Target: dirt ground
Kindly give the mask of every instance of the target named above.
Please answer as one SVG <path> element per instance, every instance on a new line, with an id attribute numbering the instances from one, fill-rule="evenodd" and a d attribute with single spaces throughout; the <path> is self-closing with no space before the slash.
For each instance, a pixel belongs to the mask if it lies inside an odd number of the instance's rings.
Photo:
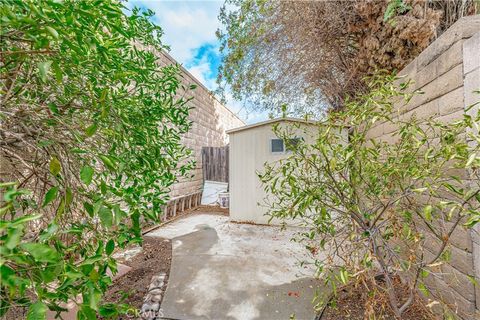
<path id="1" fill-rule="evenodd" d="M 364 288 L 357 288 L 353 289 L 344 289 L 340 291 L 336 300 L 328 306 L 325 309 L 319 320 L 361 320 L 368 319 L 365 315 L 367 300 L 366 294 L 362 292 Z M 420 303 L 419 299 L 402 315 L 402 320 L 433 320 L 435 318 L 427 308 Z M 379 298 L 376 305 L 371 307 L 375 313 L 375 319 L 382 320 L 395 320 L 393 313 L 386 303 L 386 300 L 382 301 Z"/>
<path id="2" fill-rule="evenodd" d="M 143 246 L 143 251 L 135 256 L 129 261 L 123 263 L 133 268 L 128 273 L 115 280 L 112 286 L 107 292 L 105 296 L 105 301 L 126 303 L 135 308 L 140 309 L 142 305 L 153 275 L 157 275 L 163 272 L 166 273 L 165 286 L 168 282 L 168 277 L 170 269 L 172 249 L 170 240 L 159 238 L 153 238 L 145 236 Z M 124 318 L 119 316 L 119 319 L 132 319 L 125 316 Z"/>

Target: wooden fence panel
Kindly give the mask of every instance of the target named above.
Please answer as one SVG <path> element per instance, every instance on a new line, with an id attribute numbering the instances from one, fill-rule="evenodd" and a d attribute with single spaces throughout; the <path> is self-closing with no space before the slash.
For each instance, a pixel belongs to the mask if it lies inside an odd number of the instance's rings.
<path id="1" fill-rule="evenodd" d="M 202 161 L 203 165 L 202 167 L 204 180 L 223 182 L 229 182 L 229 162 L 229 146 L 223 147 L 202 147 Z"/>

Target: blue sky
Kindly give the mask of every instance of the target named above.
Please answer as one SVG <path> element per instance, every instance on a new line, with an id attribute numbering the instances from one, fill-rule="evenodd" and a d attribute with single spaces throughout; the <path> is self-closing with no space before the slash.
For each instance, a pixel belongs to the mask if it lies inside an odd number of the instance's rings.
<path id="1" fill-rule="evenodd" d="M 148 8 L 155 12 L 152 22 L 161 26 L 165 33 L 163 39 L 164 43 L 171 48 L 170 54 L 210 90 L 215 90 L 217 73 L 220 62 L 219 45 L 215 32 L 220 26 L 217 16 L 224 1 L 206 0 L 128 0 L 128 7 L 136 6 L 142 8 Z M 232 100 L 227 92 L 227 106 L 250 124 L 267 119 L 266 114 L 247 113 L 240 102 Z"/>

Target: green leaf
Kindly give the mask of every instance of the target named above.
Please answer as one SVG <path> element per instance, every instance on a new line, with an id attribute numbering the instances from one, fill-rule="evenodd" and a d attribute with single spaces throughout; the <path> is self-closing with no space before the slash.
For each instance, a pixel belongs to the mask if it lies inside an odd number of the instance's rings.
<path id="1" fill-rule="evenodd" d="M 85 202 L 84 201 L 84 205 L 83 203 L 85 209 L 91 218 L 92 217 L 94 216 L 94 209 L 93 205 L 89 204 L 91 203 Z"/>
<path id="2" fill-rule="evenodd" d="M 109 255 L 113 252 L 115 247 L 115 243 L 113 239 L 111 239 L 107 242 L 106 246 L 105 251 L 107 255 Z"/>
<path id="3" fill-rule="evenodd" d="M 16 219 L 12 221 L 6 222 L 8 223 L 2 223 L 5 221 L 0 220 L 2 222 L 0 225 L 0 231 L 4 229 L 4 228 L 8 226 L 12 227 L 20 225 L 25 223 L 26 222 L 38 219 L 43 216 L 41 215 L 43 214 L 38 214 L 36 215 L 26 215 Z"/>
<path id="4" fill-rule="evenodd" d="M 0 266 L 0 279 L 2 279 L 2 282 L 6 284 L 9 279 L 9 278 L 13 276 L 14 277 L 16 276 L 16 272 L 11 268 L 4 264 Z"/>
<path id="5" fill-rule="evenodd" d="M 46 26 L 46 30 L 56 39 L 60 38 L 59 37 L 58 32 L 53 28 L 49 26 Z"/>
<path id="6" fill-rule="evenodd" d="M 18 182 L 14 181 L 12 182 L 8 182 L 0 183 L 0 188 L 8 187 L 10 186 L 14 186 L 18 184 Z"/>
<path id="7" fill-rule="evenodd" d="M 10 202 L 15 200 L 18 196 L 26 194 L 30 194 L 30 191 L 25 189 L 17 189 L 14 188 L 10 189 L 5 192 L 4 191 L 3 197 L 6 202 Z"/>
<path id="8" fill-rule="evenodd" d="M 430 293 L 426 286 L 423 283 L 419 283 L 418 286 L 419 290 L 427 297 L 428 297 Z"/>
<path id="9" fill-rule="evenodd" d="M 445 249 L 442 253 L 441 255 L 441 259 L 446 262 L 452 261 L 451 260 L 451 255 L 452 257 L 451 250 L 449 249 Z"/>
<path id="10" fill-rule="evenodd" d="M 346 270 L 342 269 L 340 272 L 340 277 L 341 281 L 343 284 L 347 284 L 348 283 L 349 277 L 348 272 Z"/>
<path id="11" fill-rule="evenodd" d="M 35 302 L 37 303 L 32 304 L 29 308 L 27 315 L 27 320 L 45 320 L 46 318 L 46 314 L 48 309 L 47 305 L 40 301 Z"/>
<path id="12" fill-rule="evenodd" d="M 452 184 L 450 183 L 444 183 L 444 186 L 449 190 L 461 196 L 463 195 L 463 188 L 458 188 Z"/>
<path id="13" fill-rule="evenodd" d="M 58 115 L 59 113 L 59 111 L 57 105 L 53 103 L 49 103 L 48 106 L 49 110 L 53 113 Z"/>
<path id="14" fill-rule="evenodd" d="M 47 227 L 47 229 L 43 231 L 42 232 L 40 235 L 39 240 L 43 242 L 44 241 L 49 240 L 58 230 L 58 225 L 53 222 Z"/>
<path id="15" fill-rule="evenodd" d="M 61 169 L 61 164 L 59 160 L 55 157 L 52 157 L 51 162 L 50 160 L 49 168 L 52 175 L 56 176 L 60 173 Z"/>
<path id="16" fill-rule="evenodd" d="M 88 303 L 89 307 L 94 310 L 98 310 L 99 304 L 101 300 L 102 295 L 100 291 L 99 290 L 95 288 L 94 284 L 92 282 L 88 282 L 87 286 L 88 288 L 88 292 L 85 292 L 83 296 L 84 296 L 84 303 Z"/>
<path id="17" fill-rule="evenodd" d="M 10 250 L 16 247 L 21 240 L 23 233 L 23 225 L 21 225 L 14 228 L 9 228 L 7 232 L 7 237 L 4 244 L 6 248 L 10 249 Z"/>
<path id="18" fill-rule="evenodd" d="M 67 187 L 65 191 L 65 204 L 67 208 L 69 207 L 73 200 L 73 193 L 71 188 L 69 187 Z"/>
<path id="19" fill-rule="evenodd" d="M 24 243 L 20 246 L 31 255 L 38 261 L 41 262 L 57 262 L 59 258 L 59 256 L 56 250 L 49 246 L 44 244 L 34 243 Z"/>
<path id="20" fill-rule="evenodd" d="M 478 286 L 478 282 L 475 277 L 471 276 L 467 276 L 468 279 L 474 286 Z"/>
<path id="21" fill-rule="evenodd" d="M 63 79 L 63 74 L 62 70 L 57 62 L 54 62 L 52 65 L 56 80 L 57 80 L 57 83 L 61 84 Z"/>
<path id="22" fill-rule="evenodd" d="M 77 320 L 95 320 L 97 319 L 95 310 L 94 310 L 87 305 L 81 305 L 80 309 L 77 316 Z"/>
<path id="23" fill-rule="evenodd" d="M 58 207 L 56 211 L 56 215 L 55 220 L 57 223 L 65 210 L 66 206 L 66 202 L 65 198 L 62 198 Z"/>
<path id="24" fill-rule="evenodd" d="M 4 298 L 0 297 L 0 317 L 2 317 L 6 314 L 9 309 L 11 305 L 9 301 L 6 299 L 2 299 Z M 3 277 L 2 275 L 2 279 L 6 279 Z M 4 266 L 0 267 L 0 268 L 4 268 L 2 267 Z"/>
<path id="25" fill-rule="evenodd" d="M 95 270 L 97 269 L 92 269 L 89 275 L 89 279 L 95 282 L 97 282 L 100 278 L 100 274 Z"/>
<path id="26" fill-rule="evenodd" d="M 91 125 L 85 129 L 85 132 L 88 137 L 90 137 L 94 135 L 97 130 L 97 124 L 95 123 Z"/>
<path id="27" fill-rule="evenodd" d="M 46 147 L 47 147 L 53 144 L 53 141 L 51 140 L 42 140 L 38 142 L 38 146 L 43 148 Z"/>
<path id="28" fill-rule="evenodd" d="M 107 186 L 105 182 L 105 181 L 102 180 L 100 186 L 100 190 L 102 194 L 102 195 L 106 195 L 107 191 Z"/>
<path id="29" fill-rule="evenodd" d="M 473 215 L 475 216 L 471 216 L 465 224 L 464 223 L 465 226 L 470 228 L 474 226 L 479 223 L 480 223 L 480 215 Z"/>
<path id="30" fill-rule="evenodd" d="M 44 207 L 54 200 L 56 199 L 58 192 L 58 187 L 56 186 L 51 188 L 50 188 L 45 195 L 44 199 L 43 206 Z"/>
<path id="31" fill-rule="evenodd" d="M 387 6 L 387 7 L 384 13 L 384 22 L 386 22 L 392 18 L 395 14 L 398 6 L 399 6 L 398 0 L 391 0 Z"/>
<path id="32" fill-rule="evenodd" d="M 37 64 L 39 71 L 40 77 L 43 82 L 46 82 L 47 78 L 47 75 L 49 71 L 52 61 L 43 61 L 45 62 L 40 62 Z"/>
<path id="33" fill-rule="evenodd" d="M 99 314 L 104 317 L 111 318 L 116 315 L 117 315 L 117 309 L 115 305 L 116 304 L 105 304 L 107 305 L 102 305 L 99 309 Z"/>
<path id="34" fill-rule="evenodd" d="M 101 221 L 104 226 L 108 228 L 112 226 L 113 217 L 112 213 L 110 209 L 104 206 L 103 205 L 100 209 L 98 214 Z"/>
<path id="35" fill-rule="evenodd" d="M 465 166 L 466 168 L 470 167 L 475 160 L 477 156 L 477 155 L 478 154 L 474 153 L 472 154 L 471 154 L 467 161 L 466 165 Z"/>
<path id="36" fill-rule="evenodd" d="M 113 208 L 114 213 L 115 223 L 116 225 L 120 224 L 123 219 L 129 215 L 124 211 L 122 210 L 121 209 L 119 205 L 115 205 Z"/>
<path id="37" fill-rule="evenodd" d="M 107 168 L 113 171 L 117 170 L 113 160 L 107 156 L 101 155 L 99 156 L 102 161 Z"/>
<path id="38" fill-rule="evenodd" d="M 426 205 L 428 206 L 425 206 L 423 211 L 425 219 L 429 221 L 433 220 L 432 219 L 432 213 L 433 207 L 430 205 Z"/>
<path id="39" fill-rule="evenodd" d="M 420 273 L 420 277 L 425 278 L 430 274 L 429 270 L 425 269 L 421 269 Z"/>
<path id="40" fill-rule="evenodd" d="M 94 172 L 93 168 L 87 165 L 81 168 L 80 177 L 83 183 L 84 182 L 87 186 L 91 183 Z"/>
<path id="41" fill-rule="evenodd" d="M 105 274 L 107 264 L 105 252 L 113 254 L 117 247 L 133 239 L 138 240 L 141 234 L 140 221 L 158 211 L 164 205 L 171 185 L 195 165 L 187 158 L 190 152 L 181 145 L 181 137 L 192 126 L 187 115 L 193 104 L 176 93 L 182 84 L 178 66 L 161 66 L 149 51 L 132 43 L 131 38 L 160 50 L 163 46 L 158 35 L 162 32 L 141 12 L 125 15 L 121 2 L 94 1 L 91 6 L 79 1 L 13 1 L 11 5 L 2 6 L 2 28 L 8 33 L 22 35 L 11 39 L 8 49 L 19 53 L 7 54 L 9 70 L 17 70 L 15 77 L 19 86 L 13 86 L 5 108 L 15 110 L 19 107 L 23 113 L 35 115 L 35 121 L 23 123 L 20 114 L 7 112 L 0 121 L 10 122 L 20 136 L 30 136 L 31 144 L 43 150 L 39 153 L 19 152 L 18 166 L 10 173 L 15 183 L 1 187 L 0 222 L 0 267 L 18 266 L 17 275 L 10 276 L 11 286 L 2 291 L 2 302 L 30 305 L 40 299 L 52 311 L 60 310 L 55 302 L 67 301 L 84 292 L 90 277 L 94 286 L 93 296 L 79 304 L 79 318 L 94 319 L 98 316 L 93 308 L 100 308 L 98 297 L 109 281 Z M 15 221 L 18 216 L 39 211 L 48 213 L 34 241 L 24 236 L 27 225 L 37 222 Z M 76 263 L 91 258 L 96 245 L 101 246 L 103 252 L 91 266 L 80 266 Z M 34 187 L 37 179 L 52 184 L 43 189 Z M 106 236 L 105 229 L 115 223 L 121 224 L 118 228 L 111 228 Z M 42 169 L 45 165 L 46 175 L 28 172 Z M 50 290 L 44 282 L 55 283 L 56 290 Z M 134 210 L 132 227 L 128 217 Z M 125 96 L 126 90 L 139 93 Z M 125 211 L 113 205 L 121 203 Z M 31 298 L 27 290 L 35 293 Z M 27 177 L 28 183 L 20 184 Z"/>

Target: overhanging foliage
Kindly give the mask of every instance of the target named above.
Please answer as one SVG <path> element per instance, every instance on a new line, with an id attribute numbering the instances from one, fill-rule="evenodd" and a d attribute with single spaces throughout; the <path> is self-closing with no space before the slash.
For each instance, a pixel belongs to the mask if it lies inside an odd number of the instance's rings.
<path id="1" fill-rule="evenodd" d="M 116 247 L 141 240 L 141 222 L 147 220 L 158 220 L 171 186 L 180 175 L 187 175 L 192 163 L 189 157 L 190 151 L 180 145 L 181 136 L 190 128 L 188 99 L 176 97 L 181 85 L 178 66 L 161 66 L 155 53 L 164 48 L 160 40 L 163 31 L 149 21 L 152 12 L 143 13 L 136 9 L 126 15 L 127 9 L 118 1 L 19 1 L 3 1 L 0 5 L 1 69 L 0 149 L 2 198 L 0 208 L 1 279 L 1 298 L 0 315 L 5 314 L 11 306 L 28 308 L 28 319 L 43 319 L 47 310 L 62 311 L 62 303 L 81 295 L 83 299 L 79 307 L 79 319 L 95 319 L 97 314 L 108 316 L 118 312 L 115 305 L 102 305 L 102 295 L 111 281 L 107 271 L 116 272 L 116 262 L 111 256 Z"/>
<path id="2" fill-rule="evenodd" d="M 219 17 L 223 27 L 216 33 L 221 43 L 220 50 L 223 54 L 218 80 L 221 89 L 230 89 L 234 97 L 244 103 L 247 108 L 255 110 L 266 110 L 280 115 L 282 105 L 287 104 L 290 111 L 299 114 L 312 113 L 317 119 L 324 110 L 341 108 L 348 96 L 353 97 L 366 92 L 365 76 L 372 75 L 378 70 L 399 71 L 411 61 L 439 35 L 462 16 L 474 14 L 479 10 L 474 0 L 434 1 L 406 0 L 369 1 L 361 0 L 313 1 L 239 0 L 226 0 Z"/>

